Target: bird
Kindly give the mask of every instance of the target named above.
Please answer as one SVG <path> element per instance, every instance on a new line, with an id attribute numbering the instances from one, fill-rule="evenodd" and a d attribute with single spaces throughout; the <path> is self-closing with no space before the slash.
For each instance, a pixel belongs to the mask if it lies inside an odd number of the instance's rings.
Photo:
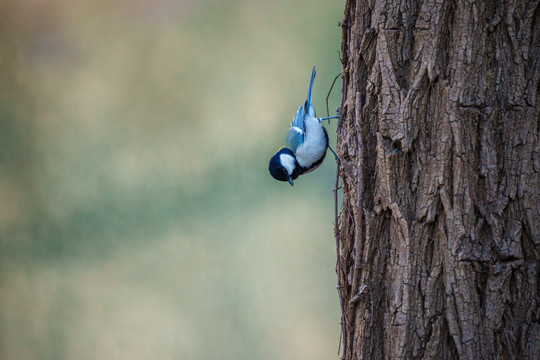
<path id="1" fill-rule="evenodd" d="M 321 118 L 317 118 L 312 103 L 312 90 L 316 72 L 315 65 L 312 70 L 306 101 L 299 108 L 291 123 L 284 140 L 284 144 L 271 158 L 269 164 L 269 171 L 273 178 L 280 181 L 288 181 L 291 186 L 294 186 L 294 181 L 301 175 L 311 172 L 321 165 L 325 157 L 326 152 L 329 147 L 327 130 L 321 125 L 322 121 L 341 117 L 339 115 Z"/>

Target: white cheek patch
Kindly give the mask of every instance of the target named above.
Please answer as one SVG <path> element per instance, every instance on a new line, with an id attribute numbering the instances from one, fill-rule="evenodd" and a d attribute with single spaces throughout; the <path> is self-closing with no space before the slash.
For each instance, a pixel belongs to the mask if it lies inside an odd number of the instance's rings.
<path id="1" fill-rule="evenodd" d="M 280 157 L 280 162 L 287 171 L 290 176 L 293 172 L 295 168 L 295 160 L 291 155 L 287 154 L 281 154 Z"/>

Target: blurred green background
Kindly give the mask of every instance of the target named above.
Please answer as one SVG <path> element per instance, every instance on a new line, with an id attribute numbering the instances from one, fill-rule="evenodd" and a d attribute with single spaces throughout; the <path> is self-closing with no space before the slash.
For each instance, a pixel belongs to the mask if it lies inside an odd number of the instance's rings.
<path id="1" fill-rule="evenodd" d="M 337 359 L 339 336 L 339 308 L 336 287 L 332 191 L 336 165 L 330 153 L 320 170 L 298 179 L 294 188 L 270 178 L 267 161 L 279 146 L 297 108 L 305 98 L 312 65 L 318 64 L 313 100 L 320 117 L 326 113 L 324 100 L 334 76 L 339 73 L 340 27 L 344 2 L 312 1 L 188 0 L 128 1 L 3 0 L 0 4 L 0 359 Z M 330 101 L 331 114 L 339 104 L 339 84 Z M 335 145 L 335 123 L 326 126 Z"/>

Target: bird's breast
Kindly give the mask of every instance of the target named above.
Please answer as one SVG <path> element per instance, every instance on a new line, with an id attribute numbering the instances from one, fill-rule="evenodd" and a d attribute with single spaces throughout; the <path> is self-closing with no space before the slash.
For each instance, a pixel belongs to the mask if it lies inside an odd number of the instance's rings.
<path id="1" fill-rule="evenodd" d="M 312 165 L 320 161 L 324 157 L 328 144 L 327 135 L 317 119 L 308 115 L 305 120 L 305 127 L 304 142 L 300 145 L 298 147 L 295 154 L 297 160 L 300 166 L 304 168 L 311 168 Z"/>

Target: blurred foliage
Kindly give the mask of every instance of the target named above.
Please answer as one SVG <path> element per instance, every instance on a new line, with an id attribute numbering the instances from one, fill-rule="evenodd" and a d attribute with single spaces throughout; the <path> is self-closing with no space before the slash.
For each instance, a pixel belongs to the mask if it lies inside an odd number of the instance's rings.
<path id="1" fill-rule="evenodd" d="M 169 1 L 130 1 L 4 0 L 0 5 L 0 202 L 0 359 L 324 359 L 336 357 L 339 338 L 338 300 L 335 288 L 332 191 L 335 168 L 331 155 L 319 170 L 297 180 L 295 187 L 274 181 L 267 173 L 268 159 L 278 147 L 294 113 L 304 99 L 312 65 L 317 64 L 314 102 L 320 115 L 325 113 L 324 99 L 334 76 L 339 72 L 340 28 L 343 4 L 320 1 Z M 332 96 L 331 109 L 338 107 L 339 86 Z M 330 124 L 331 143 L 335 143 L 335 124 Z"/>

